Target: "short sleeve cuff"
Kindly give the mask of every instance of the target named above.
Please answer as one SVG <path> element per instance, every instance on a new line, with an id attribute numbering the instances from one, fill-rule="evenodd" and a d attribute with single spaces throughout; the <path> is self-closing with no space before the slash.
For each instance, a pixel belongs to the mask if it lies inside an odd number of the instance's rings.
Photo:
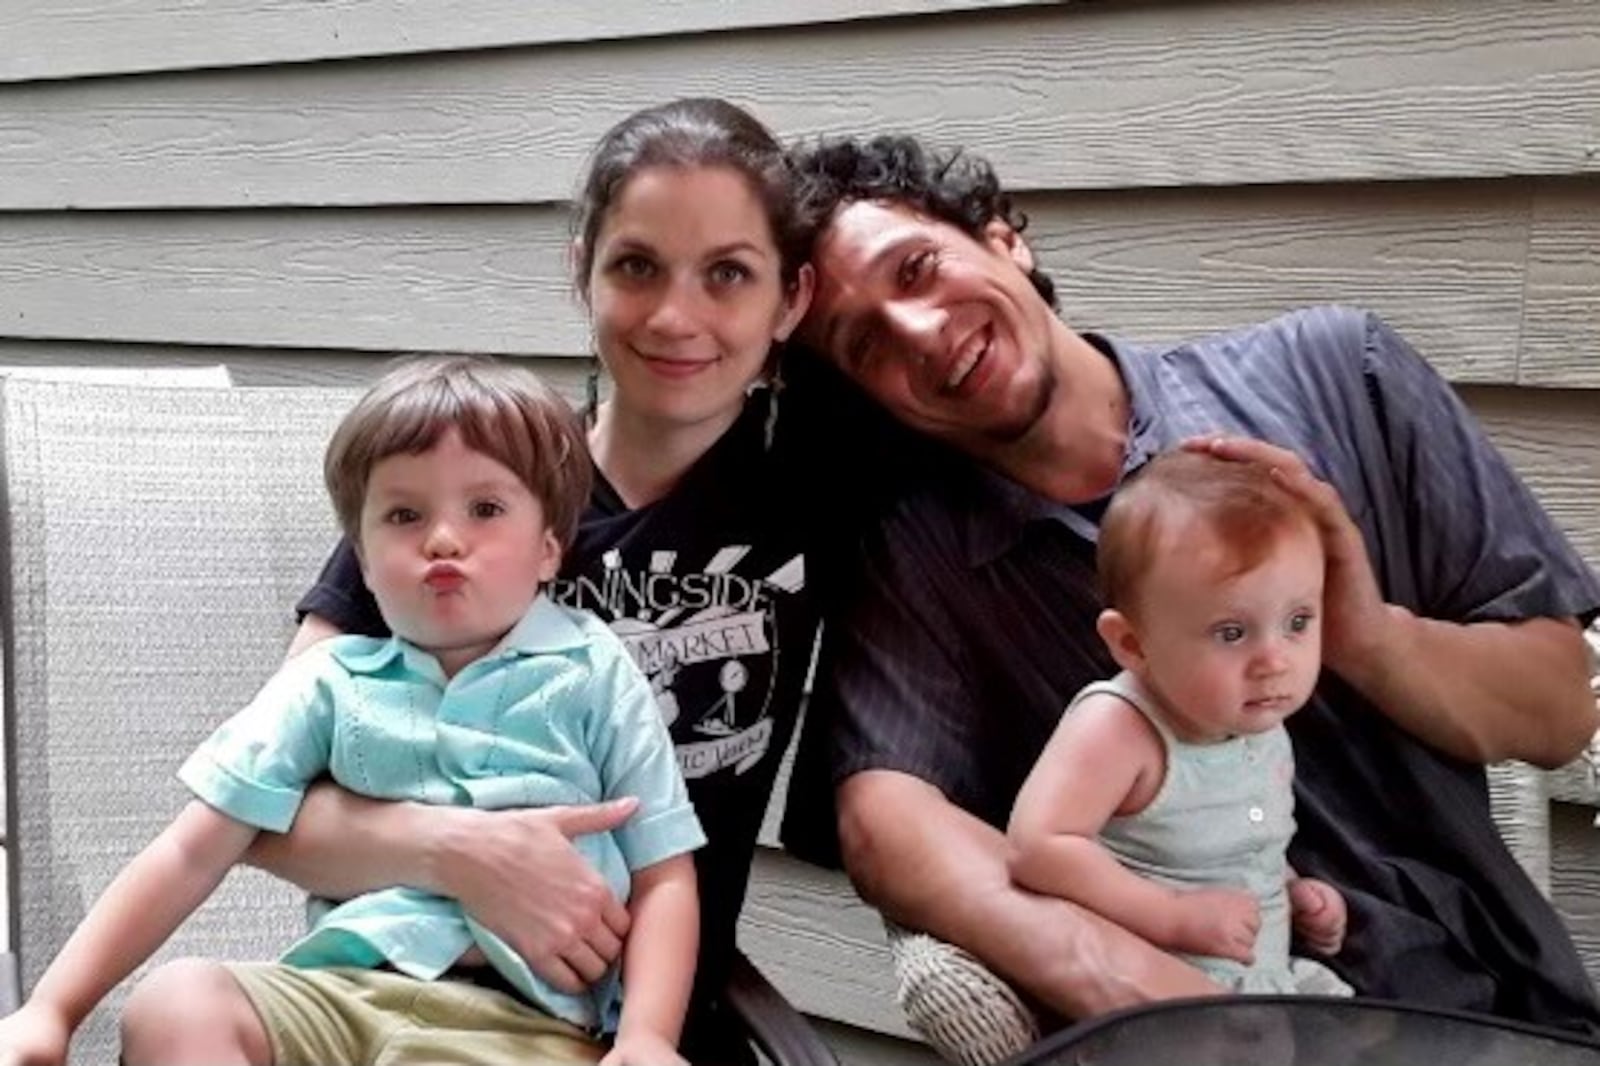
<path id="1" fill-rule="evenodd" d="M 230 818 L 262 830 L 281 833 L 290 829 L 303 797 L 304 791 L 266 785 L 244 779 L 218 763 L 205 749 L 192 754 L 178 772 L 179 779 L 201 800 Z"/>
<path id="2" fill-rule="evenodd" d="M 636 871 L 681 854 L 691 852 L 705 845 L 707 839 L 691 804 L 684 804 L 643 817 L 636 817 L 614 832 L 614 837 L 630 871 Z"/>

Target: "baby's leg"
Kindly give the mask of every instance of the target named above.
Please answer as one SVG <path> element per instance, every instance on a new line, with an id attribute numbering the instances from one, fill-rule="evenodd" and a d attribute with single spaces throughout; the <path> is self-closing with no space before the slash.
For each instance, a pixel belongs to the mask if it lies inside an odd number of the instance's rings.
<path id="1" fill-rule="evenodd" d="M 142 980 L 129 998 L 122 1017 L 122 1060 L 126 1066 L 274 1066 L 269 1037 L 254 1007 L 230 972 L 220 963 L 202 959 L 182 959 L 164 965 Z"/>

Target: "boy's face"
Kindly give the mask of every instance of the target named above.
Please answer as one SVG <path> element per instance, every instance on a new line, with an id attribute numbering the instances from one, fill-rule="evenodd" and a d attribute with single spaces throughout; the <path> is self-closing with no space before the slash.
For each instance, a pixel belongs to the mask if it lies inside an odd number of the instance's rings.
<path id="1" fill-rule="evenodd" d="M 1186 741 L 1204 743 L 1264 731 L 1280 723 L 1309 699 L 1319 675 L 1324 557 L 1316 531 L 1308 521 L 1278 533 L 1265 558 L 1251 570 L 1231 574 L 1228 555 L 1212 534 L 1198 532 L 1184 539 L 1182 550 L 1161 552 L 1142 583 L 1138 620 L 1128 622 L 1119 653 L 1116 637 L 1107 637 L 1120 663 L 1135 672 L 1160 703 L 1175 733 Z"/>
<path id="2" fill-rule="evenodd" d="M 386 621 L 395 633 L 437 656 L 448 676 L 490 650 L 531 606 L 542 584 L 554 577 L 560 562 L 559 542 L 545 522 L 542 505 L 515 473 L 493 458 L 468 448 L 452 428 L 428 452 L 394 455 L 379 461 L 371 471 L 360 517 L 359 544 L 364 576 Z"/>

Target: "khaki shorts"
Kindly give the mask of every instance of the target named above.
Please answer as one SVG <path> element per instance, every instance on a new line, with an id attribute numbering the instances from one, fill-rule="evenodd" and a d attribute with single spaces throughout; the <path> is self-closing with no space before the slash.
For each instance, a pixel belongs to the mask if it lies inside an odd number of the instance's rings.
<path id="1" fill-rule="evenodd" d="M 421 981 L 391 971 L 350 968 L 302 969 L 276 964 L 226 963 L 260 1018 L 269 1037 L 275 1066 L 400 1066 L 404 1064 L 450 1064 L 454 1066 L 487 1066 L 512 1063 L 596 1063 L 605 1047 L 579 1028 L 545 1014 L 504 993 L 459 980 Z"/>

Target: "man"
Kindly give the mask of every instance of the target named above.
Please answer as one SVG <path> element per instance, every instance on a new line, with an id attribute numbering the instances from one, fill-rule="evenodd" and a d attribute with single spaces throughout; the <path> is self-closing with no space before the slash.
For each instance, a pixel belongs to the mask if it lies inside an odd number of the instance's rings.
<path id="1" fill-rule="evenodd" d="M 1333 965 L 1361 992 L 1600 1031 L 1600 1008 L 1560 922 L 1501 844 L 1491 822 L 1482 764 L 1509 756 L 1552 767 L 1574 758 L 1597 725 L 1579 624 L 1600 606 L 1596 582 L 1445 385 L 1375 316 L 1335 307 L 1294 314 L 1256 328 L 1163 350 L 1073 332 L 1053 311 L 1053 294 L 990 167 L 969 157 L 930 157 L 910 138 L 825 143 L 796 159 L 821 226 L 814 259 L 819 286 L 801 335 L 903 423 L 951 449 L 868 538 L 857 601 L 831 633 L 828 669 L 819 670 L 818 710 L 834 716 L 840 835 L 847 867 L 863 895 L 892 919 L 964 947 L 1049 1008 L 1074 1017 L 1161 996 L 1216 991 L 1197 971 L 1089 913 L 1011 885 L 1003 829 L 1015 793 L 1072 693 L 1115 669 L 1095 633 L 1094 544 L 1097 519 L 1110 492 L 1154 453 L 1201 435 L 1219 455 L 1269 465 L 1312 505 L 1328 551 L 1325 672 L 1313 702 L 1290 722 L 1299 764 L 1296 869 L 1343 888 L 1350 905 L 1349 943 Z"/>

